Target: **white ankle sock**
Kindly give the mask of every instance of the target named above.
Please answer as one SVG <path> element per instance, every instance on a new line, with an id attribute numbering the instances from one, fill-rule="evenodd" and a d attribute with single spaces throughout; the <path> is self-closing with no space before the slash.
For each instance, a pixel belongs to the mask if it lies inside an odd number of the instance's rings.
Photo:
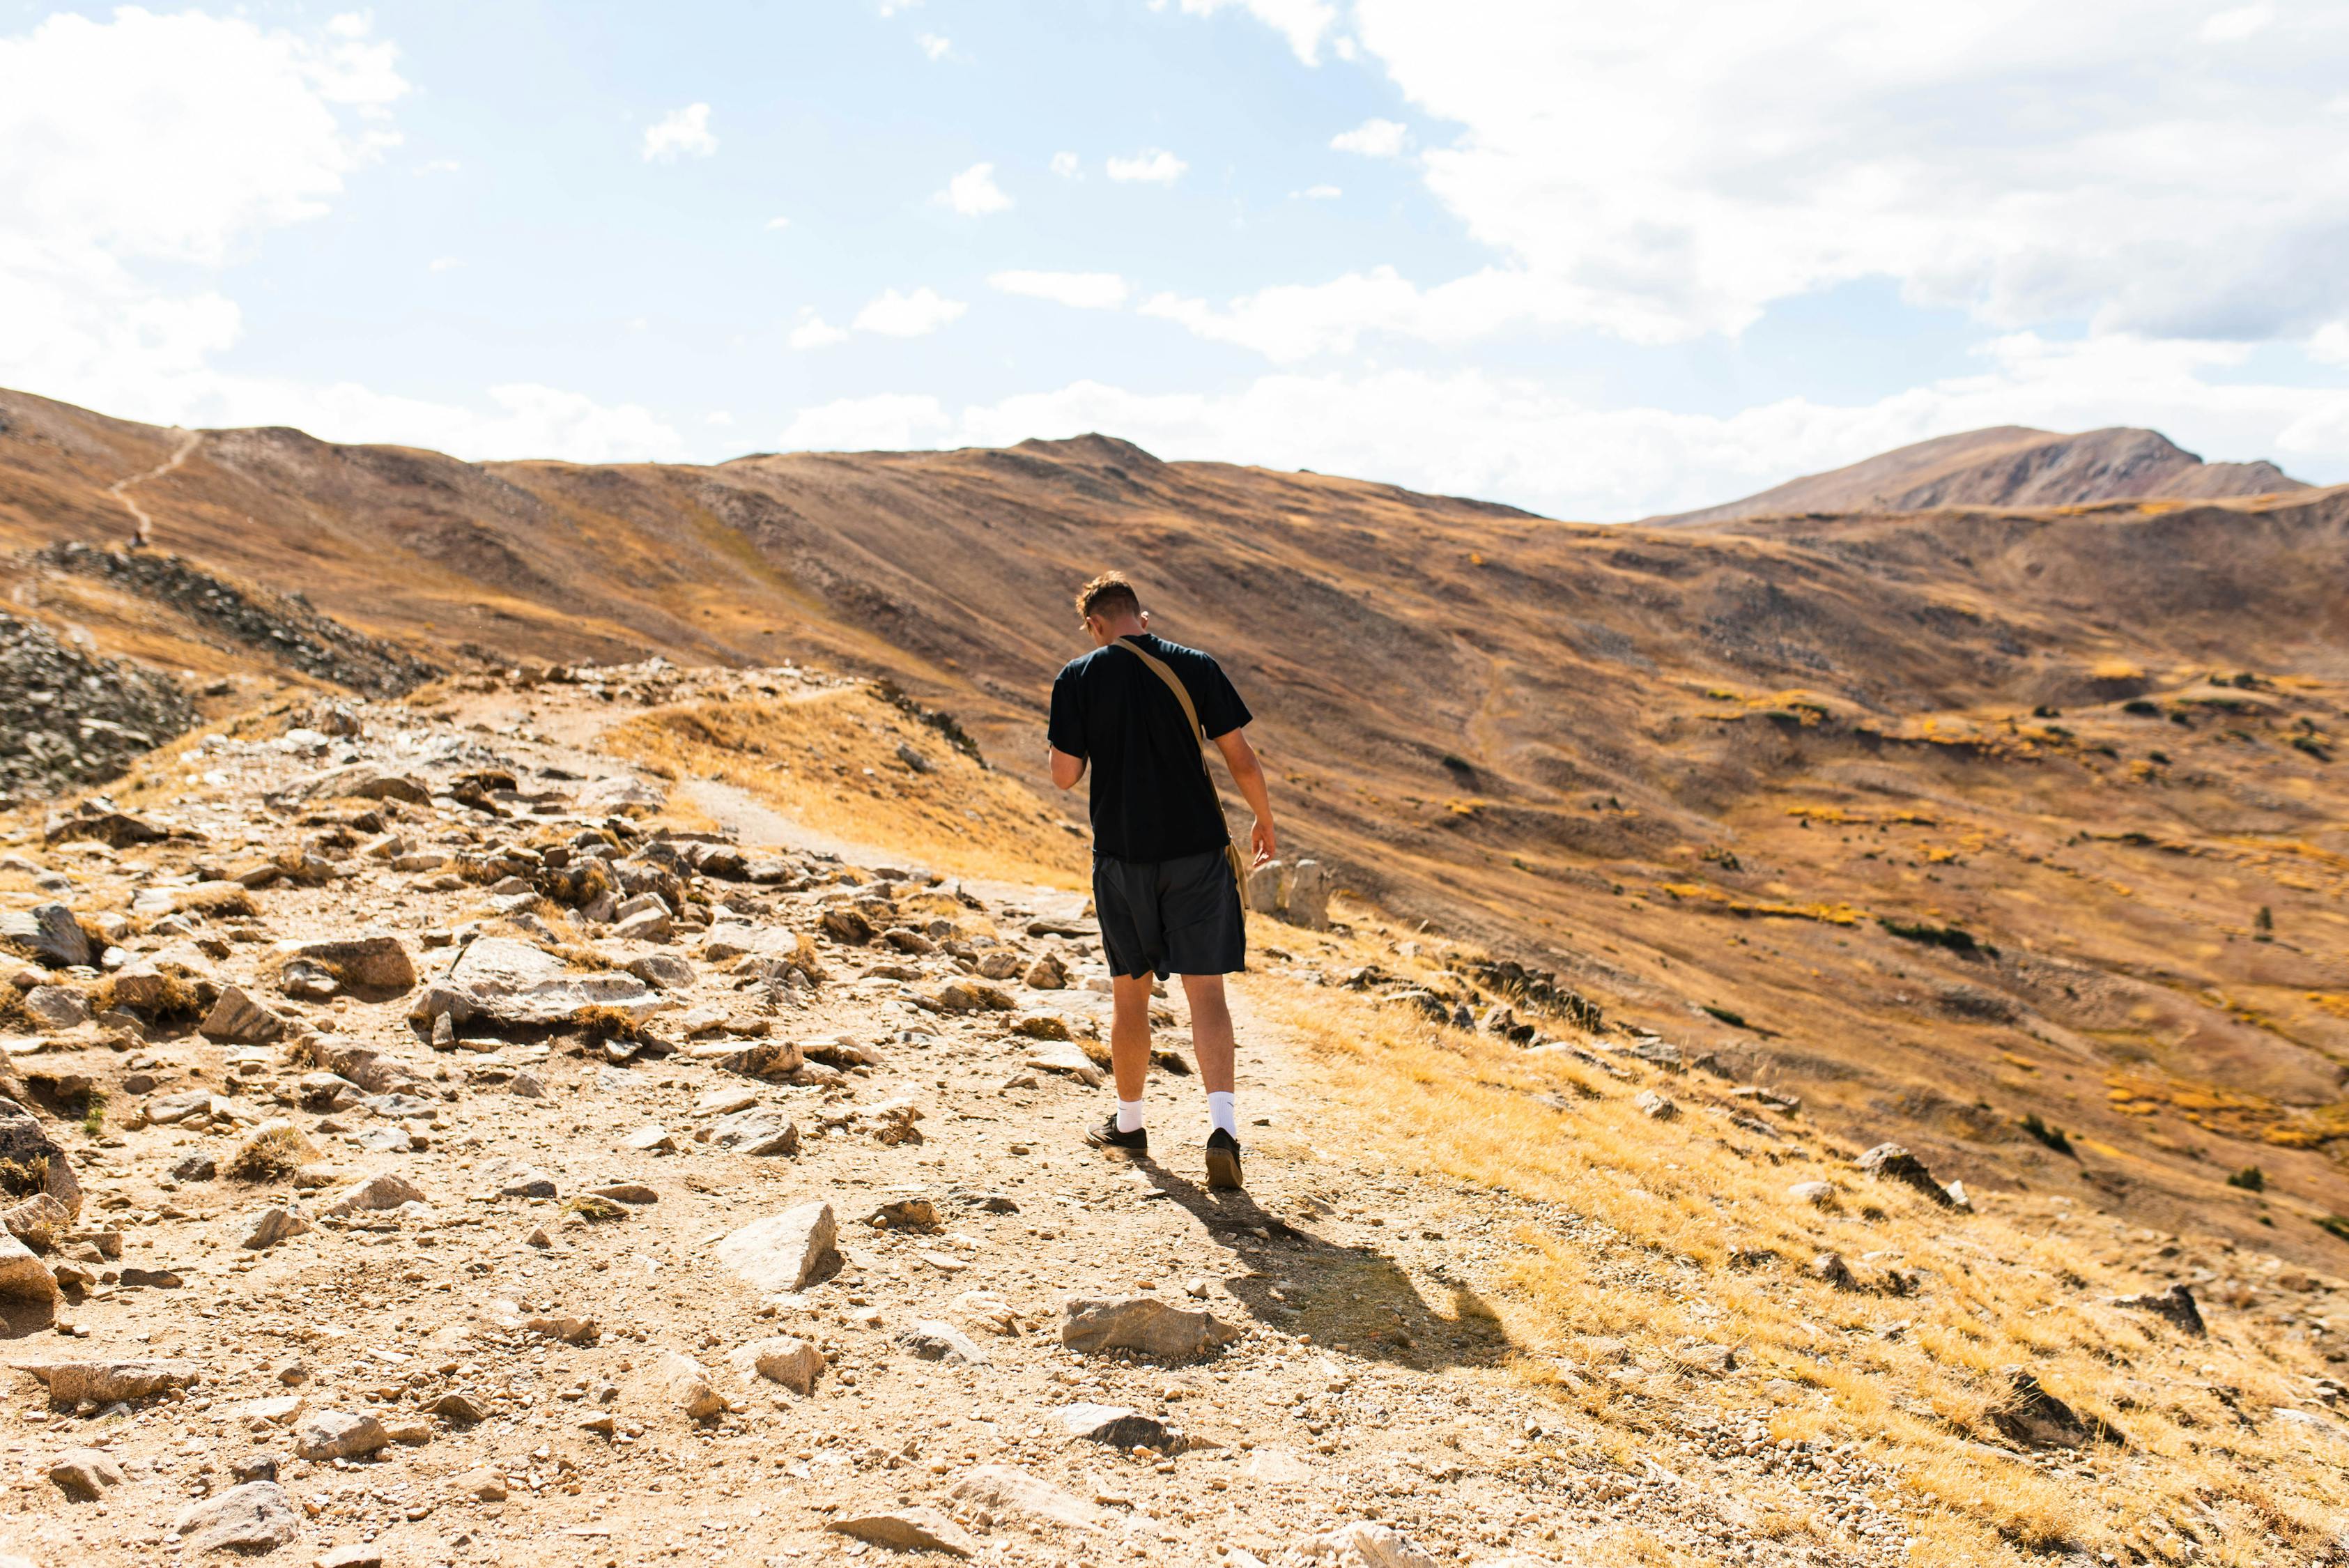
<path id="1" fill-rule="evenodd" d="M 1128 1102 L 1121 1100 L 1117 1102 L 1117 1125 L 1119 1132 L 1129 1133 L 1141 1129 L 1144 1126 L 1143 1101 Z"/>
<path id="2" fill-rule="evenodd" d="M 1208 1093 L 1207 1098 L 1211 1122 L 1213 1127 L 1228 1134 L 1237 1139 L 1237 1135 L 1234 1092 L 1228 1091 Z"/>

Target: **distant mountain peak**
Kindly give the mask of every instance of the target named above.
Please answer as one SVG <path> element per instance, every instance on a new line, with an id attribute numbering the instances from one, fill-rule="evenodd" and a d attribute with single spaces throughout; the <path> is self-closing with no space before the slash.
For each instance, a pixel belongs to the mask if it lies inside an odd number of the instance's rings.
<path id="1" fill-rule="evenodd" d="M 2270 462 L 2209 463 L 2152 430 L 2121 426 L 2072 434 L 2003 425 L 1940 437 L 1882 453 L 1840 469 L 1798 478 L 1746 498 L 1689 513 L 1647 519 L 1651 524 L 1696 525 L 1771 515 L 1920 511 L 1947 506 L 2044 507 L 2152 497 L 2210 499 L 2307 488 Z"/>

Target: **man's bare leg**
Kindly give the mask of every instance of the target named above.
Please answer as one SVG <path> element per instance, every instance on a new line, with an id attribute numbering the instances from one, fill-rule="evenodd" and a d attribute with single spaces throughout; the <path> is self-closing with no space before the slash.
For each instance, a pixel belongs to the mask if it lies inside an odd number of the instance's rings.
<path id="1" fill-rule="evenodd" d="M 1234 1097 L 1236 1041 L 1222 975 L 1184 975 L 1183 981 L 1189 1001 L 1194 1046 L 1203 1085 L 1207 1093 L 1210 1119 L 1214 1124 L 1206 1147 L 1207 1184 L 1214 1189 L 1238 1189 L 1243 1184 Z"/>
<path id="2" fill-rule="evenodd" d="M 1113 1014 L 1111 1043 L 1116 1095 L 1122 1106 L 1139 1106 L 1143 1097 L 1150 1060 L 1150 1009 L 1152 978 L 1146 974 L 1139 977 L 1113 976 Z"/>
<path id="3" fill-rule="evenodd" d="M 1235 1080 L 1235 1036 L 1222 974 L 1181 976 L 1189 1003 L 1194 1049 L 1205 1091 L 1211 1093 L 1232 1093 Z"/>

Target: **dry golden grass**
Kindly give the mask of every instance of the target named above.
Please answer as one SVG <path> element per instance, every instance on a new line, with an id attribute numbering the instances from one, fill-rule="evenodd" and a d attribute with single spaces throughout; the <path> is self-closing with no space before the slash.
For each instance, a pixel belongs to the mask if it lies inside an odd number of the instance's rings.
<path id="1" fill-rule="evenodd" d="M 921 859 L 949 874 L 1077 888 L 1089 875 L 1088 840 L 1061 826 L 1063 819 L 1012 778 L 966 757 L 929 729 L 862 687 L 823 691 L 802 699 L 715 700 L 657 711 L 616 727 L 605 737 L 605 749 L 642 764 L 666 766 L 677 777 L 708 777 L 735 785 L 815 831 Z M 918 773 L 901 759 L 901 744 L 924 756 L 931 771 Z"/>
<path id="2" fill-rule="evenodd" d="M 1253 1003 L 1304 1040 L 1375 1147 L 1399 1167 L 1537 1203 L 1558 1221 L 1519 1228 L 1516 1259 L 1487 1296 L 1526 1376 L 1598 1424 L 1645 1431 L 1641 1397 L 1569 1373 L 1585 1335 L 1610 1335 L 1664 1363 L 1682 1338 L 1733 1345 L 1745 1370 L 1702 1397 L 1765 1416 L 1776 1436 L 1863 1442 L 1871 1459 L 1899 1469 L 1921 1564 L 2021 1563 L 2058 1546 L 2178 1559 L 2183 1525 L 2209 1563 L 2270 1561 L 2271 1532 L 2304 1550 L 2340 1519 L 2340 1474 L 2277 1421 L 2241 1430 L 2209 1389 L 2224 1385 L 2249 1408 L 2301 1402 L 2295 1378 L 2325 1371 L 2303 1347 L 2261 1339 L 2251 1324 L 2217 1322 L 2209 1340 L 2191 1343 L 2147 1316 L 2102 1305 L 2104 1296 L 2144 1288 L 2088 1261 L 2085 1231 L 2064 1231 L 2019 1199 L 1971 1216 L 1941 1210 L 1910 1189 L 1873 1181 L 1800 1120 L 1775 1144 L 1732 1126 L 1727 1098 L 1699 1077 L 1616 1082 L 1568 1058 L 1430 1023 L 1413 1012 L 1284 975 L 1253 974 L 1243 984 Z M 2093 1485 L 2000 1448 L 1989 1419 L 2012 1365 L 2026 1366 L 2085 1417 L 2110 1421 L 2128 1440 L 2065 1457 Z M 1432 976 L 1436 961 L 1413 961 L 1374 935 L 1316 938 L 1283 931 L 1280 941 L 1334 968 L 1366 962 Z M 1891 1266 L 1925 1272 L 1917 1295 L 1839 1290 L 1809 1275 L 1805 1265 L 1819 1251 L 1840 1252 L 1866 1283 Z M 1791 1182 L 1829 1179 L 1842 1190 L 1835 1210 L 1817 1211 L 1785 1196 Z M 1631 1101 L 1651 1084 L 1682 1104 L 1678 1120 L 1651 1122 Z"/>
<path id="3" fill-rule="evenodd" d="M 320 1152 L 299 1129 L 289 1123 L 278 1123 L 262 1129 L 242 1145 L 225 1168 L 225 1175 L 233 1179 L 254 1183 L 284 1180 L 302 1166 L 319 1159 Z"/>

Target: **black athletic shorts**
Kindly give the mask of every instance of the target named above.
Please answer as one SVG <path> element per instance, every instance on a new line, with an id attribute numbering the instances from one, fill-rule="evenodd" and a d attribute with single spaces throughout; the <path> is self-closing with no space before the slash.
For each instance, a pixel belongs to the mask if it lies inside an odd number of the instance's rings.
<path id="1" fill-rule="evenodd" d="M 1224 974 L 1245 968 L 1245 935 L 1239 894 L 1225 849 L 1219 848 L 1164 862 L 1129 862 L 1096 854 L 1093 864 L 1094 903 L 1104 951 L 1114 975 Z"/>

